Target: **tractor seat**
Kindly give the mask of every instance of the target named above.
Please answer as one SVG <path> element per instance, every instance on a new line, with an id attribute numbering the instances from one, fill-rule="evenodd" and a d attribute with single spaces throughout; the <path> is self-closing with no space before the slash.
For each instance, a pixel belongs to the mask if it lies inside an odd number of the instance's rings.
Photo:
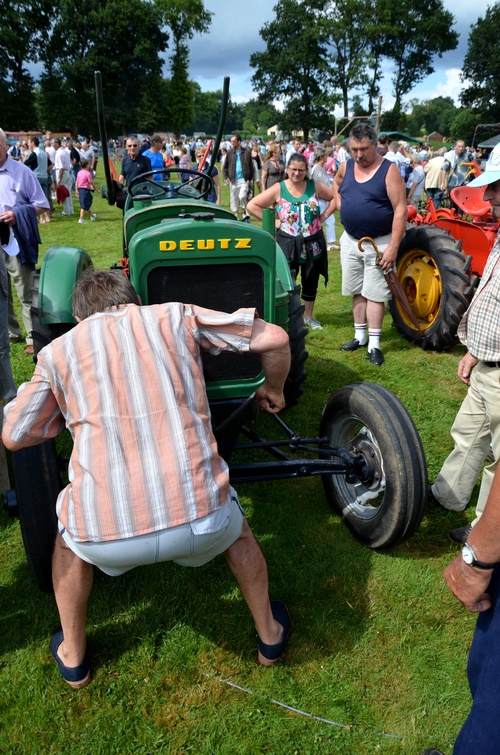
<path id="1" fill-rule="evenodd" d="M 491 210 L 491 204 L 483 200 L 484 190 L 480 187 L 461 186 L 451 190 L 450 194 L 451 198 L 463 212 L 475 218 L 479 218 L 490 214 Z"/>

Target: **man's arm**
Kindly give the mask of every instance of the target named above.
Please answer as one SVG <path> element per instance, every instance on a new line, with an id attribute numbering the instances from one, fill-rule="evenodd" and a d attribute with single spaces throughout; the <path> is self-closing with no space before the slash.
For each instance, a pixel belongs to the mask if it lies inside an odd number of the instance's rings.
<path id="1" fill-rule="evenodd" d="M 492 574 L 492 570 L 485 570 L 470 566 L 464 562 L 461 554 L 445 569 L 444 576 L 450 589 L 469 612 L 477 612 L 488 610 L 491 606 L 491 598 L 487 590 Z M 473 549 L 477 559 L 482 562 L 493 563 L 500 562 L 500 468 L 497 468 L 485 509 L 480 519 L 473 527 L 467 541 Z"/>
<path id="2" fill-rule="evenodd" d="M 22 448 L 39 444 L 50 438 L 56 437 L 65 427 L 65 420 L 61 413 L 44 370 L 40 363 L 40 358 L 31 381 L 21 386 L 15 399 L 8 403 L 4 410 L 4 423 L 2 431 L 2 440 L 5 447 L 13 452 Z"/>
<path id="3" fill-rule="evenodd" d="M 271 413 L 276 413 L 285 406 L 285 400 L 283 394 L 284 385 L 290 369 L 291 362 L 289 340 L 287 333 L 279 326 L 264 321 L 260 319 L 255 319 L 250 340 L 250 351 L 259 354 L 266 381 L 256 390 L 256 397 L 260 404 L 260 408 Z"/>
<path id="4" fill-rule="evenodd" d="M 443 163 L 441 167 L 441 184 L 440 188 L 444 191 L 446 189 L 448 181 L 448 173 L 451 167 L 450 162 L 446 159 Z"/>
<path id="5" fill-rule="evenodd" d="M 380 260 L 380 265 L 385 272 L 389 272 L 393 269 L 397 256 L 398 249 L 406 230 L 407 219 L 408 215 L 405 184 L 396 164 L 392 163 L 389 167 L 386 177 L 386 185 L 387 193 L 392 205 L 394 213 L 391 235 L 391 240 L 389 244 L 386 248 Z"/>

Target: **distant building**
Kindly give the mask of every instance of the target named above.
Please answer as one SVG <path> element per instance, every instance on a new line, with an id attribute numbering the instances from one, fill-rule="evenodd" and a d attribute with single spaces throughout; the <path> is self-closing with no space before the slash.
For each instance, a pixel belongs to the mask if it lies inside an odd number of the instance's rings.
<path id="1" fill-rule="evenodd" d="M 445 137 L 441 134 L 439 132 L 435 131 L 430 134 L 426 137 L 425 136 L 425 141 L 429 141 L 441 142 L 445 141 Z"/>

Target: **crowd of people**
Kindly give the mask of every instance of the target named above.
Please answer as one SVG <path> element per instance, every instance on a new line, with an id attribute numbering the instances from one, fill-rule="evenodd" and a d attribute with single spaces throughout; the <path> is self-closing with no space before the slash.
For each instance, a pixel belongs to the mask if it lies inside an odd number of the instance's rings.
<path id="1" fill-rule="evenodd" d="M 383 276 L 374 290 L 373 283 L 393 266 L 398 245 L 403 233 L 407 204 L 420 211 L 429 199 L 439 208 L 444 196 L 454 188 L 469 183 L 474 176 L 475 164 L 483 159 L 481 151 L 466 147 L 463 140 L 457 140 L 453 149 L 433 148 L 425 143 L 412 146 L 404 141 L 390 140 L 387 135 L 366 131 L 367 124 L 361 124 L 367 135 L 362 147 L 356 146 L 356 125 L 347 139 L 332 137 L 321 144 L 294 137 L 288 142 L 272 139 L 265 143 L 258 139 L 245 140 L 237 133 L 221 142 L 217 158 L 221 168 L 212 170 L 213 187 L 206 199 L 221 205 L 221 180 L 229 187 L 230 207 L 236 219 L 249 223 L 251 214 L 260 218 L 262 209 L 269 207 L 276 209 L 277 237 L 295 276 L 300 275 L 306 325 L 314 331 L 323 328 L 313 312 L 320 274 L 328 281 L 328 251 L 341 251 L 344 295 L 353 295 L 354 339 L 340 347 L 345 352 L 367 346 L 368 359 L 377 367 L 386 361 L 379 344 L 385 301 L 390 296 Z M 34 136 L 27 142 L 19 142 L 8 148 L 8 157 L 31 170 L 48 202 L 48 208 L 39 214 L 38 223 L 49 223 L 54 215 L 54 202 L 63 203 L 62 216 L 74 216 L 73 197 L 78 197 L 80 206 L 78 224 L 96 221 L 96 214 L 92 210 L 95 176 L 100 150 L 92 138 L 81 141 L 56 137 L 43 140 Z M 121 162 L 119 184 L 124 188 L 139 175 L 153 171 L 152 180 L 161 181 L 169 168 L 176 168 L 184 181 L 193 169 L 206 173 L 211 160 L 211 141 L 200 138 L 175 141 L 154 134 L 150 137 L 129 136 L 124 140 L 125 154 Z M 375 265 L 376 252 L 353 249 L 362 225 L 364 233 L 376 239 L 381 261 Z M 337 243 L 334 211 L 338 209 L 344 229 L 342 239 Z M 20 295 L 24 313 L 29 309 L 31 296 L 25 289 Z M 121 143 L 110 139 L 108 149 L 116 156 L 121 154 Z M 11 338 L 22 338 L 11 311 Z M 366 213 L 361 215 L 357 210 L 360 195 L 366 199 Z M 351 181 L 355 202 L 352 212 L 348 211 Z M 376 209 L 377 222 L 362 220 L 373 216 Z M 292 158 L 296 175 L 292 175 L 290 165 Z M 359 271 L 353 260 L 358 254 Z M 381 182 L 382 172 L 389 178 Z M 29 334 L 26 345 L 32 347 Z M 347 251 L 349 237 L 351 252 Z M 297 187 L 304 191 L 297 195 Z M 379 233 L 383 225 L 386 233 Z"/>
<path id="2" fill-rule="evenodd" d="M 294 137 L 288 142 L 272 139 L 266 143 L 257 139 L 245 140 L 237 133 L 222 141 L 212 173 L 213 186 L 207 200 L 221 205 L 221 182 L 229 187 L 230 207 L 236 219 L 249 223 L 251 215 L 261 217 L 262 208 L 271 207 L 276 210 L 277 238 L 295 275 L 300 276 L 306 324 L 312 331 L 323 328 L 313 312 L 320 274 L 328 281 L 328 252 L 341 251 L 343 293 L 353 297 L 354 339 L 340 347 L 343 351 L 353 351 L 366 346 L 368 358 L 377 367 L 385 362 L 380 343 L 384 304 L 389 295 L 384 275 L 394 264 L 398 245 L 403 233 L 407 205 L 420 211 L 430 199 L 437 209 L 453 188 L 467 184 L 473 179 L 476 163 L 484 158 L 482 151 L 471 149 L 460 139 L 451 150 L 393 140 L 361 124 L 364 137 L 356 140 L 357 126 L 345 140 L 335 135 L 321 144 Z M 82 141 L 56 137 L 43 140 L 33 136 L 28 143 L 19 142 L 8 149 L 8 157 L 31 170 L 48 202 L 48 208 L 39 214 L 38 223 L 49 223 L 54 215 L 54 202 L 63 203 L 62 216 L 74 216 L 73 197 L 78 197 L 80 205 L 78 224 L 97 220 L 92 208 L 95 175 L 100 149 L 92 138 Z M 129 136 L 124 140 L 125 154 L 121 162 L 119 183 L 124 188 L 139 175 L 153 171 L 153 181 L 161 181 L 170 167 L 178 171 L 182 180 L 189 179 L 189 171 L 194 169 L 206 173 L 211 160 L 211 141 L 199 137 L 174 141 L 155 133 L 150 137 Z M 355 240 L 368 235 L 375 239 L 379 253 L 355 249 Z M 344 233 L 337 242 L 334 211 L 339 210 Z M 21 338 L 21 333 L 11 313 L 11 338 Z M 120 155 L 121 144 L 111 139 L 107 147 L 114 155 Z M 23 313 L 29 308 L 30 295 L 25 290 L 22 294 Z M 358 212 L 361 195 L 366 203 L 366 212 Z M 354 197 L 353 210 L 349 210 L 351 191 Z"/>
<path id="3" fill-rule="evenodd" d="M 44 139 L 34 135 L 27 141 L 19 141 L 8 147 L 8 155 L 17 162 L 25 165 L 32 170 L 46 197 L 49 204 L 48 210 L 40 215 L 38 223 L 49 223 L 55 215 L 55 203 L 63 205 L 61 216 L 74 216 L 73 195 L 80 200 L 79 224 L 87 223 L 84 213 L 88 212 L 90 221 L 96 221 L 96 214 L 91 212 L 92 194 L 95 190 L 93 179 L 96 173 L 100 150 L 99 145 L 90 136 L 88 140 L 80 141 L 58 136 Z M 78 175 L 83 168 L 84 172 L 78 182 Z M 90 179 L 84 173 L 91 173 Z"/>
<path id="4" fill-rule="evenodd" d="M 91 208 L 99 145 L 52 139 L 8 146 L 5 133 L 0 128 L 0 384 L 3 401 L 9 401 L 2 438 L 7 447 L 15 451 L 58 434 L 67 423 L 77 428 L 72 459 L 120 458 L 119 468 L 137 470 L 129 492 L 103 485 L 91 465 L 66 487 L 57 501 L 59 526 L 53 560 L 53 581 L 62 626 L 53 634 L 50 650 L 64 679 L 74 688 L 83 687 L 91 680 L 84 625 L 92 583 L 92 564 L 112 576 L 156 560 L 172 560 L 185 565 L 201 565 L 223 551 L 253 616 L 258 635 L 258 661 L 269 667 L 283 655 L 290 627 L 288 609 L 281 601 L 269 601 L 266 563 L 230 486 L 227 466 L 218 454 L 210 424 L 199 351 L 208 348 L 260 354 L 265 380 L 255 395 L 262 409 L 274 414 L 284 406 L 283 388 L 290 366 L 288 337 L 280 327 L 262 321 L 254 309 L 242 309 L 230 315 L 180 303 L 143 307 L 127 279 L 104 271 L 86 273 L 76 285 L 73 307 L 78 326 L 40 352 L 34 380 L 17 393 L 9 358 L 9 343 L 23 337 L 12 306 L 11 281 L 21 301 L 27 354 L 33 353 L 30 296 L 40 240 L 38 223 L 51 222 L 54 197 L 63 202 L 65 216 L 74 214 L 72 195 L 80 199 L 80 224 L 97 219 Z M 354 338 L 339 348 L 344 353 L 364 348 L 371 363 L 379 368 L 385 361 L 381 348 L 382 323 L 389 291 L 385 275 L 393 269 L 408 217 L 408 204 L 420 208 L 426 195 L 438 207 L 446 191 L 467 184 L 484 187 L 494 218 L 500 220 L 500 146 L 494 149 L 483 174 L 475 178 L 471 167 L 482 157 L 459 139 L 452 150 L 412 147 L 377 133 L 369 123 L 358 123 L 340 144 L 336 136 L 321 145 L 294 139 L 289 143 L 248 141 L 235 134 L 220 146 L 221 174 L 229 189 L 231 213 L 244 223 L 273 207 L 277 226 L 276 238 L 295 277 L 300 275 L 306 323 L 312 331 L 323 328 L 313 314 L 320 276 L 328 281 L 328 251 L 340 250 L 343 295 L 352 297 Z M 500 631 L 500 479 L 496 403 L 500 372 L 500 340 L 497 327 L 500 241 L 496 240 L 476 294 L 457 331 L 468 351 L 458 364 L 458 376 L 469 390 L 452 429 L 455 446 L 429 491 L 429 499 L 447 509 L 461 511 L 468 505 L 476 479 L 483 474 L 475 522 L 449 534 L 464 548 L 445 573 L 449 587 L 469 610 L 481 612 L 468 665 L 474 706 L 455 744 L 455 755 L 469 755 L 480 742 L 482 753 L 498 753 L 500 743 L 494 716 L 500 695 L 498 635 Z M 208 171 L 210 146 L 202 141 L 169 144 L 158 134 L 144 141 L 129 135 L 119 181 L 128 185 L 136 176 L 155 170 L 152 180 L 161 180 L 166 169 Z M 125 353 L 131 375 L 153 375 L 157 383 L 150 392 L 132 383 L 123 391 Z M 221 177 L 215 168 L 209 201 L 221 204 Z M 179 377 L 187 365 L 178 363 L 179 354 L 189 353 L 189 386 Z M 158 420 L 166 411 L 180 429 L 174 442 L 168 424 Z M 145 452 L 137 455 L 135 444 L 115 440 L 119 437 L 143 438 Z M 94 367 L 109 362 L 109 381 L 99 381 Z M 338 210 L 344 231 L 337 246 L 333 217 Z M 144 349 L 143 332 L 156 333 Z M 166 454 L 156 456 L 160 437 Z M 184 445 L 198 451 L 185 455 Z M 493 462 L 482 468 L 489 453 Z M 77 362 L 85 351 L 85 366 Z M 90 505 L 91 516 L 81 514 Z"/>

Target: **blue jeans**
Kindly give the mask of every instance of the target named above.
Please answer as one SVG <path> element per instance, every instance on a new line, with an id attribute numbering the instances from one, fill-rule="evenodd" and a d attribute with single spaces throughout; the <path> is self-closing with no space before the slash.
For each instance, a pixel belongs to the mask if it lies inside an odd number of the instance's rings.
<path id="1" fill-rule="evenodd" d="M 443 190 L 439 188 L 426 188 L 426 193 L 428 198 L 432 199 L 433 203 L 434 203 L 435 209 L 438 209 L 440 205 L 443 194 Z"/>
<path id="2" fill-rule="evenodd" d="M 473 700 L 471 711 L 456 740 L 452 755 L 498 755 L 500 751 L 500 728 L 498 724 L 498 712 L 500 705 L 500 567 L 496 566 L 488 590 L 492 597 L 492 607 L 479 615 L 469 656 L 467 671 L 470 688 Z"/>

